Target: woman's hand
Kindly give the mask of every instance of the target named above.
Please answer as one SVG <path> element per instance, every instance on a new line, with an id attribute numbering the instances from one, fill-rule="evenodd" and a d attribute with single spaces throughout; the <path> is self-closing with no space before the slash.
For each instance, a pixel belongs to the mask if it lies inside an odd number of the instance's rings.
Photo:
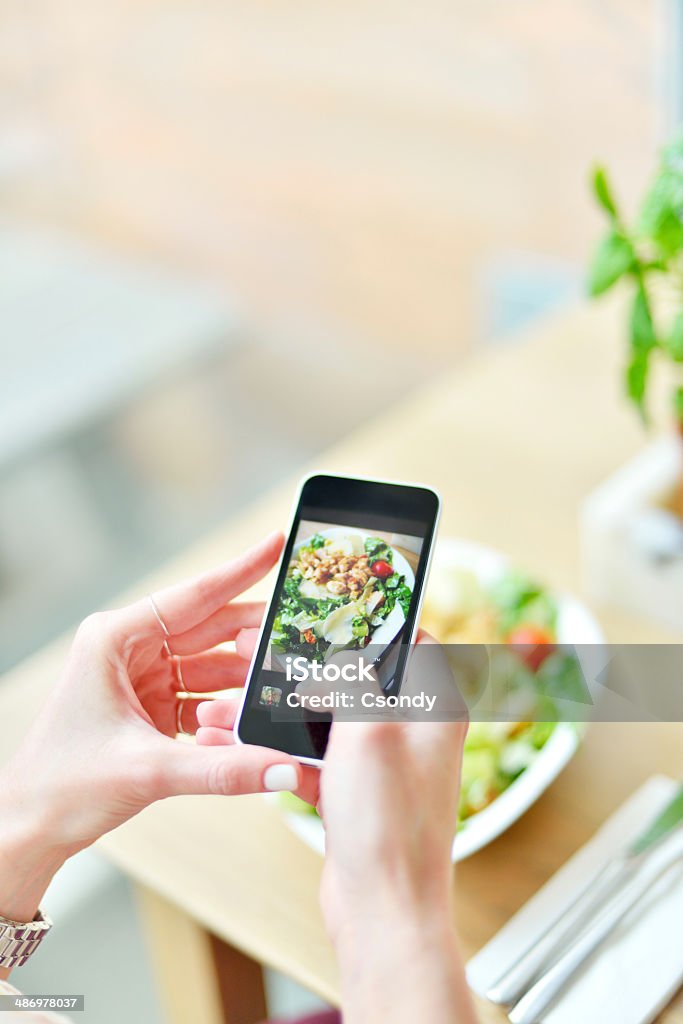
<path id="1" fill-rule="evenodd" d="M 475 1020 L 453 929 L 451 849 L 457 817 L 462 751 L 467 728 L 466 721 L 335 721 L 322 770 L 320 809 L 326 829 L 326 854 L 321 887 L 321 903 L 327 928 L 338 955 L 342 977 L 344 1020 L 350 1023 L 390 1019 L 397 1024 L 424 1019 L 436 1024 L 464 1024 Z M 448 694 L 452 689 L 452 674 L 441 648 L 423 632 L 402 692 L 420 691 L 419 670 L 430 670 L 429 691 Z M 198 707 L 198 742 L 221 743 L 222 728 L 230 725 L 231 709 L 220 701 Z M 246 655 L 254 640 L 246 631 L 239 640 Z M 448 705 L 454 713 L 465 705 L 454 699 Z"/>
<path id="2" fill-rule="evenodd" d="M 326 855 L 321 888 L 321 903 L 326 924 L 338 955 L 342 977 L 345 1019 L 350 1024 L 372 1020 L 412 1021 L 427 1018 L 433 1024 L 474 1021 L 474 1014 L 457 946 L 453 924 L 451 848 L 457 819 L 462 753 L 468 724 L 464 721 L 337 722 L 333 727 L 322 776 L 320 809 L 326 829 Z M 416 670 L 430 668 L 429 691 L 447 690 L 453 679 L 442 649 L 423 632 L 402 692 L 420 690 Z"/>
<path id="3" fill-rule="evenodd" d="M 262 604 L 232 600 L 267 573 L 279 556 L 283 537 L 275 533 L 231 563 L 196 579 L 156 593 L 155 602 L 170 634 L 167 638 L 148 598 L 120 610 L 94 614 L 79 627 L 66 667 L 20 749 L 0 775 L 0 914 L 18 920 L 31 920 L 50 877 L 64 860 L 154 801 L 178 794 L 239 794 L 278 789 L 294 789 L 309 799 L 315 799 L 318 772 L 306 773 L 294 759 L 278 751 L 251 746 L 205 747 L 175 740 L 179 684 L 176 659 L 167 657 L 164 640 L 178 660 L 186 688 L 196 694 L 242 686 L 249 663 L 238 652 L 213 649 L 219 642 L 232 640 L 244 629 L 256 629 L 264 612 Z M 182 724 L 185 731 L 195 732 L 198 697 L 183 702 Z"/>
<path id="4" fill-rule="evenodd" d="M 462 752 L 466 723 L 412 721 L 408 722 L 337 722 L 333 727 L 322 776 L 319 809 L 326 829 L 326 856 L 321 889 L 321 902 L 328 930 L 335 945 L 355 945 L 367 930 L 369 909 L 384 926 L 400 927 L 407 920 L 450 923 L 452 884 L 451 851 L 457 818 Z"/>

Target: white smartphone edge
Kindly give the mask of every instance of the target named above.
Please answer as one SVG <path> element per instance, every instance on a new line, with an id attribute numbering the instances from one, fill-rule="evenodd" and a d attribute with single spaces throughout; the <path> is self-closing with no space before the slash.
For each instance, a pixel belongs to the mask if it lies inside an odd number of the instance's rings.
<path id="1" fill-rule="evenodd" d="M 317 476 L 329 476 L 342 479 L 359 480 L 373 483 L 421 488 L 434 494 L 437 500 L 437 508 L 431 542 L 410 638 L 409 646 L 413 644 L 416 638 L 426 590 L 426 585 L 431 567 L 441 517 L 442 499 L 440 492 L 433 486 L 418 482 L 390 480 L 351 474 L 345 474 L 322 470 L 316 470 L 303 477 L 298 486 L 288 520 L 287 530 L 281 555 L 275 568 L 276 580 L 280 572 L 288 540 L 293 528 L 303 489 L 307 482 Z M 247 673 L 233 729 L 233 735 L 238 745 L 248 745 L 241 738 L 239 730 L 257 656 L 275 595 L 275 590 L 267 604 Z M 293 754 L 291 756 L 301 764 L 322 768 L 325 759 Z M 408 670 L 406 661 L 404 672 Z"/>

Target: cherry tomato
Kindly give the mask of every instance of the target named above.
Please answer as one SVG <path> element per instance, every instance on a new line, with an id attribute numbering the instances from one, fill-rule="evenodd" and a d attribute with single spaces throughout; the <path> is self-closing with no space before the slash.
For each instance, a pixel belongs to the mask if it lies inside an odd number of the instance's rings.
<path id="1" fill-rule="evenodd" d="M 377 560 L 371 565 L 370 570 L 373 575 L 378 578 L 384 580 L 393 575 L 394 571 L 393 567 L 387 562 L 383 560 Z"/>
<path id="2" fill-rule="evenodd" d="M 315 635 L 311 629 L 307 629 L 303 634 L 304 639 L 306 643 L 312 644 L 316 642 L 316 638 Z"/>
<path id="3" fill-rule="evenodd" d="M 508 634 L 507 643 L 516 648 L 520 657 L 532 671 L 536 671 L 545 660 L 554 650 L 554 637 L 550 630 L 531 624 L 526 625 L 522 624 L 516 627 Z"/>

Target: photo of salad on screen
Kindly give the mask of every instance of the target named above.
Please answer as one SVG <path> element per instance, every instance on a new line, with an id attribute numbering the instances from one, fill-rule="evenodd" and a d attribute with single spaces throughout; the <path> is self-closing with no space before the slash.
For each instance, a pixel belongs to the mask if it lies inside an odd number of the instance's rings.
<path id="1" fill-rule="evenodd" d="M 346 526 L 321 528 L 321 524 L 302 523 L 288 568 L 271 634 L 271 653 L 305 657 L 311 661 L 321 661 L 342 649 L 362 649 L 369 644 L 385 645 L 395 639 L 405 623 L 412 597 L 421 539 L 402 536 L 400 546 L 391 534 L 374 533 Z"/>

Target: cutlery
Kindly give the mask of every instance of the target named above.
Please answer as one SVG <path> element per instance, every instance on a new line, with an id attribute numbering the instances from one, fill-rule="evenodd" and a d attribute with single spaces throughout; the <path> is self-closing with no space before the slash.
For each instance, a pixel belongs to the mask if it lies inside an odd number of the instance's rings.
<path id="1" fill-rule="evenodd" d="M 679 830 L 650 857 L 646 863 L 602 910 L 596 918 L 557 961 L 538 979 L 508 1014 L 511 1024 L 536 1024 L 543 1019 L 542 1015 L 579 967 L 625 916 L 664 874 L 683 859 L 683 830 Z"/>
<path id="2" fill-rule="evenodd" d="M 670 802 L 622 852 L 610 860 L 559 918 L 552 922 L 530 948 L 526 950 L 486 992 L 486 997 L 495 1004 L 509 1005 L 516 1003 L 547 964 L 559 955 L 596 910 L 616 891 L 618 885 L 632 876 L 665 838 L 683 822 L 683 785 L 681 785 Z"/>

